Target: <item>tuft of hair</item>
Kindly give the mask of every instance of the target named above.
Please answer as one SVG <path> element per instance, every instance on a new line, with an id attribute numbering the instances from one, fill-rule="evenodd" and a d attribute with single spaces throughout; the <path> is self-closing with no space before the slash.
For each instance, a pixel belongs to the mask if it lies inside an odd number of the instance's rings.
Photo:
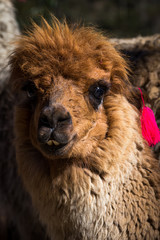
<path id="1" fill-rule="evenodd" d="M 56 18 L 52 16 L 52 22 L 51 26 L 43 17 L 40 26 L 33 22 L 32 25 L 32 29 L 19 37 L 15 43 L 15 50 L 12 55 L 10 61 L 12 72 L 11 79 L 11 83 L 15 90 L 20 88 L 22 79 L 32 78 L 45 75 L 53 76 L 61 75 L 65 78 L 77 80 L 84 78 L 87 79 L 88 75 L 93 70 L 93 65 L 106 71 L 109 75 L 112 86 L 112 91 L 115 93 L 119 93 L 125 95 L 128 100 L 136 106 L 136 102 L 139 102 L 140 98 L 137 94 L 138 90 L 133 89 L 128 79 L 129 68 L 128 65 L 118 50 L 115 49 L 113 45 L 109 42 L 108 38 L 102 34 L 102 32 L 92 27 L 76 26 L 69 26 L 65 19 L 61 24 Z M 136 97 L 139 100 L 135 102 Z"/>

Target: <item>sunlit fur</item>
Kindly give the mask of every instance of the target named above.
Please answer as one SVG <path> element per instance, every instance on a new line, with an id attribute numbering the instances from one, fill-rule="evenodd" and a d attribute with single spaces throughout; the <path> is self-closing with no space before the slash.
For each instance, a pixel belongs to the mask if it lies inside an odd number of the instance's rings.
<path id="1" fill-rule="evenodd" d="M 92 28 L 80 27 L 74 28 L 68 26 L 65 22 L 61 24 L 53 18 L 51 27 L 44 19 L 41 28 L 33 23 L 33 29 L 18 39 L 10 61 L 12 71 L 10 83 L 17 98 L 18 105 L 15 110 L 16 153 L 19 172 L 24 182 L 26 188 L 31 195 L 35 207 L 39 213 L 40 219 L 46 226 L 51 239 L 58 240 L 74 240 L 139 239 L 159 239 L 160 235 L 159 210 L 159 191 L 160 174 L 157 160 L 153 158 L 150 150 L 142 136 L 139 118 L 140 114 L 136 104 L 137 95 L 128 80 L 128 68 L 125 61 L 102 33 Z M 77 137 L 72 147 L 61 156 L 55 156 L 43 151 L 37 139 L 38 120 L 42 109 L 46 102 L 62 104 L 70 113 L 73 121 L 73 130 Z M 107 81 L 111 86 L 98 110 L 95 110 L 89 101 L 88 90 L 91 85 L 101 79 Z M 31 106 L 27 101 L 25 94 L 21 89 L 27 81 L 33 81 L 38 89 L 37 102 Z"/>

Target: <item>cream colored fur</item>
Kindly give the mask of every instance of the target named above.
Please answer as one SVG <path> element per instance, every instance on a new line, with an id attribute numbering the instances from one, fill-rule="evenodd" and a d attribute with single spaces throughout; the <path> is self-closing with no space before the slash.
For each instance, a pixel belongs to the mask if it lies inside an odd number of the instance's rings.
<path id="1" fill-rule="evenodd" d="M 11 58 L 12 75 L 11 82 L 14 91 L 19 97 L 22 92 L 21 87 L 30 79 L 37 88 L 37 104 L 32 104 L 33 110 L 28 103 L 17 106 L 15 112 L 16 155 L 19 171 L 25 186 L 32 198 L 33 203 L 39 214 L 41 222 L 46 225 L 48 233 L 52 240 L 135 240 L 149 240 L 160 239 L 160 174 L 158 162 L 153 156 L 146 142 L 142 137 L 140 122 L 140 112 L 135 106 L 133 89 L 128 80 L 127 66 L 124 60 L 120 55 L 102 34 L 88 28 L 71 29 L 65 24 L 55 22 L 51 28 L 46 22 L 42 28 L 36 26 L 27 36 L 23 36 L 18 40 L 16 49 Z M 52 105 L 56 103 L 61 104 L 70 112 L 73 123 L 73 130 L 77 135 L 75 142 L 68 152 L 61 156 L 56 156 L 45 152 L 38 141 L 37 136 L 38 123 L 40 114 L 47 101 Z M 89 101 L 89 86 L 102 79 L 112 86 L 96 111 Z"/>

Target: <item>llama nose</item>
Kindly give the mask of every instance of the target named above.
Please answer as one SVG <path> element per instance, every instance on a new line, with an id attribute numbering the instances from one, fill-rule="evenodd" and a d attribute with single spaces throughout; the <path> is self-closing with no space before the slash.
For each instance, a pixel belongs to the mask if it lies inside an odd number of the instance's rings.
<path id="1" fill-rule="evenodd" d="M 43 108 L 41 114 L 39 121 L 39 127 L 45 126 L 43 127 L 51 128 L 53 131 L 58 125 L 58 127 L 65 126 L 72 124 L 72 121 L 70 113 L 61 105 L 59 104 L 51 107 L 49 106 Z"/>

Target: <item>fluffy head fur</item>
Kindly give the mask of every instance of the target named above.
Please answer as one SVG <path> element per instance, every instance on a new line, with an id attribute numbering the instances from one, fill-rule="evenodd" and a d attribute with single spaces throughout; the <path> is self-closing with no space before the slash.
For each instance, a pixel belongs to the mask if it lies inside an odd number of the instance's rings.
<path id="1" fill-rule="evenodd" d="M 30 193 L 34 203 L 39 212 L 41 221 L 45 224 L 52 239 L 132 239 L 158 239 L 159 233 L 159 181 L 158 164 L 151 156 L 150 152 L 141 135 L 139 116 L 140 99 L 135 90 L 129 82 L 127 73 L 128 69 L 126 62 L 104 36 L 99 32 L 91 28 L 79 27 L 75 29 L 69 27 L 65 22 L 61 24 L 57 20 L 53 20 L 53 25 L 49 26 L 44 19 L 41 28 L 33 23 L 33 30 L 29 32 L 27 36 L 21 36 L 17 42 L 17 47 L 11 57 L 12 76 L 10 82 L 17 97 L 18 104 L 15 113 L 16 150 L 19 170 L 27 189 Z M 59 151 L 55 151 L 56 148 L 45 148 L 46 144 L 40 142 L 38 136 L 46 130 L 46 122 L 42 119 L 45 126 L 41 129 L 40 120 L 46 106 L 55 111 L 63 110 L 70 114 L 72 123 L 62 124 L 59 121 L 60 127 L 56 126 L 54 138 L 62 142 L 67 139 L 67 144 Z"/>

